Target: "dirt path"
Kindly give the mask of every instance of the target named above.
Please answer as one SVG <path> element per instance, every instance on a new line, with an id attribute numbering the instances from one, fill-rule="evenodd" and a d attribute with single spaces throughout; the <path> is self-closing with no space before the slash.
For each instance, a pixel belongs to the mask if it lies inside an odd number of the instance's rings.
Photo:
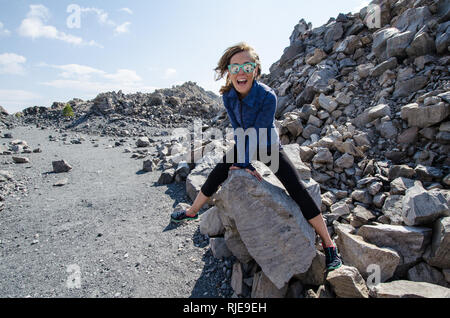
<path id="1" fill-rule="evenodd" d="M 198 232 L 199 221 L 175 226 L 169 223 L 169 215 L 178 202 L 190 202 L 186 194 L 184 183 L 160 186 L 156 184 L 161 171 L 147 172 L 141 171 L 144 159 L 132 159 L 130 153 L 124 152 L 124 147 L 135 149 L 135 139 L 127 138 L 123 145 L 115 147 L 115 139 L 67 132 L 66 145 L 62 140 L 62 134 L 56 131 L 31 127 L 18 127 L 1 133 L 11 132 L 13 139 L 0 138 L 4 151 L 11 140 L 18 139 L 26 141 L 31 149 L 40 148 L 42 153 L 18 154 L 30 159 L 30 163 L 14 164 L 11 155 L 0 155 L 0 170 L 10 171 L 14 180 L 23 182 L 25 188 L 5 197 L 4 208 L 0 213 L 0 297 L 215 297 L 230 296 L 229 280 L 231 260 L 218 261 L 212 257 L 207 237 Z M 53 173 L 52 161 L 65 159 L 74 168 L 66 173 Z M 52 185 L 65 177 L 68 183 L 60 187 Z M 80 144 L 73 144 L 69 141 L 83 137 Z M 49 135 L 56 137 L 59 141 L 49 141 Z"/>

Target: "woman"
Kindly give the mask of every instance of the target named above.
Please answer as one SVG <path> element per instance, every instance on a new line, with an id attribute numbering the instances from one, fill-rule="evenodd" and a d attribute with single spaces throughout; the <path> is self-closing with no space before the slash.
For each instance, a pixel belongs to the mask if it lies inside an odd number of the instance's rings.
<path id="1" fill-rule="evenodd" d="M 222 162 L 218 163 L 209 175 L 204 185 L 191 206 L 183 211 L 174 212 L 171 217 L 172 221 L 179 222 L 198 218 L 198 212 L 228 176 L 228 170 L 243 169 L 261 181 L 262 177 L 250 163 L 250 158 L 254 158 L 254 151 L 250 151 L 249 139 L 236 139 L 236 129 L 241 128 L 246 131 L 249 127 L 257 131 L 257 150 L 264 146 L 267 154 L 275 156 L 277 163 L 276 171 L 272 170 L 284 186 L 291 197 L 296 201 L 305 217 L 321 238 L 326 257 L 326 267 L 328 271 L 340 267 L 342 263 L 338 255 L 336 247 L 331 239 L 321 213 L 311 197 L 300 181 L 300 177 L 297 171 L 283 150 L 274 124 L 277 99 L 272 89 L 258 80 L 261 74 L 261 66 L 259 58 L 253 48 L 244 43 L 240 43 L 227 49 L 221 58 L 215 70 L 218 74 L 217 81 L 226 75 L 226 83 L 219 92 L 223 95 L 223 101 L 235 133 L 236 144 L 232 150 L 234 157 L 233 163 L 227 162 L 227 154 L 223 158 Z M 264 128 L 267 132 L 267 143 L 260 143 L 258 132 Z M 237 156 L 246 158 L 237 161 Z M 239 141 L 246 144 L 237 145 Z M 258 152 L 257 160 L 261 159 Z M 241 152 L 245 148 L 245 155 Z"/>

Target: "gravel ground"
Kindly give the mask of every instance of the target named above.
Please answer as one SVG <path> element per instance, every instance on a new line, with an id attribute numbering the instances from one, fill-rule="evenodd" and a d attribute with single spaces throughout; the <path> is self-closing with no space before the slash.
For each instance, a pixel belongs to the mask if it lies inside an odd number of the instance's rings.
<path id="1" fill-rule="evenodd" d="M 192 204 L 186 193 L 184 183 L 175 183 L 165 186 L 156 184 L 161 171 L 142 172 L 143 160 L 131 158 L 131 153 L 124 152 L 125 147 L 135 149 L 135 138 L 125 138 L 121 146 L 115 146 L 116 139 L 78 133 L 36 128 L 31 126 L 24 126 L 1 131 L 0 143 L 4 151 L 11 140 L 18 139 L 26 141 L 31 149 L 40 148 L 41 152 L 16 155 L 29 158 L 29 163 L 15 164 L 11 155 L 0 155 L 1 170 L 10 171 L 15 187 L 4 199 L 4 207 L 0 214 L 0 297 L 220 297 L 230 297 L 232 293 L 230 286 L 232 259 L 217 260 L 212 256 L 208 238 L 199 232 L 199 220 L 179 225 L 170 224 L 169 217 L 174 207 L 181 202 Z M 52 161 L 65 159 L 73 168 L 67 173 L 53 173 Z M 66 179 L 67 183 L 62 186 L 53 186 L 60 179 Z M 3 137 L 7 132 L 12 134 L 12 139 Z M 81 138 L 81 143 L 70 143 Z"/>

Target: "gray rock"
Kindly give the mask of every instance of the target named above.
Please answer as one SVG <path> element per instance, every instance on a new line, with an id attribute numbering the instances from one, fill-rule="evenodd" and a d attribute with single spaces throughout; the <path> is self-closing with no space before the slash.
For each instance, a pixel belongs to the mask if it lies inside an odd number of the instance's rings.
<path id="1" fill-rule="evenodd" d="M 387 40 L 386 47 L 386 51 L 387 57 L 402 57 L 406 56 L 406 50 L 409 45 L 414 37 L 415 33 L 411 31 L 404 31 L 406 32 L 399 33 L 391 37 Z"/>
<path id="2" fill-rule="evenodd" d="M 362 127 L 368 123 L 371 122 L 376 119 L 379 118 L 386 116 L 391 116 L 391 113 L 389 105 L 385 104 L 379 104 L 368 109 L 354 119 L 353 122 L 357 127 Z"/>
<path id="3" fill-rule="evenodd" d="M 231 171 L 230 175 L 216 195 L 216 204 L 235 225 L 239 235 L 249 253 L 261 267 L 263 271 L 277 288 L 283 288 L 293 276 L 307 271 L 316 254 L 314 245 L 315 239 L 314 231 L 303 216 L 297 204 L 281 189 L 272 185 L 264 180 L 260 182 L 243 170 Z M 224 224 L 226 232 L 230 229 Z"/>
<path id="4" fill-rule="evenodd" d="M 320 134 L 321 130 L 320 128 L 315 126 L 316 125 L 309 124 L 303 129 L 302 136 L 306 139 L 310 138 L 313 134 Z"/>
<path id="5" fill-rule="evenodd" d="M 150 142 L 148 137 L 139 137 L 137 141 L 136 142 L 136 146 L 139 147 L 146 147 L 150 146 Z"/>
<path id="6" fill-rule="evenodd" d="M 404 80 L 397 80 L 395 85 L 395 89 L 393 94 L 393 98 L 396 98 L 405 97 L 421 89 L 425 86 L 427 85 L 429 80 L 427 76 L 419 75 L 412 78 Z"/>
<path id="7" fill-rule="evenodd" d="M 433 227 L 433 235 L 432 240 L 431 251 L 430 255 L 426 259 L 427 263 L 433 266 L 438 267 L 443 269 L 450 268 L 450 217 L 443 217 L 436 221 Z"/>
<path id="8" fill-rule="evenodd" d="M 426 248 L 431 241 L 432 232 L 430 228 L 420 227 L 415 227 L 396 225 L 378 224 L 376 225 L 364 225 L 358 230 L 357 234 L 363 237 L 367 241 L 380 247 L 389 247 L 398 252 L 401 256 L 401 261 L 399 265 L 407 268 L 416 263 L 421 258 L 424 253 Z"/>
<path id="9" fill-rule="evenodd" d="M 156 169 L 156 166 L 152 160 L 144 160 L 143 163 L 143 171 L 148 171 L 146 172 L 153 171 Z"/>
<path id="10" fill-rule="evenodd" d="M 438 270 L 430 266 L 426 262 L 421 262 L 415 266 L 410 269 L 407 274 L 407 278 L 411 281 L 422 282 L 427 282 L 433 284 L 439 285 L 448 288 L 448 284 L 445 279 L 443 274 Z"/>
<path id="11" fill-rule="evenodd" d="M 435 167 L 427 166 L 425 166 L 418 164 L 414 170 L 416 174 L 418 180 L 420 180 L 426 182 L 432 181 L 434 179 L 441 179 L 443 176 L 443 172 L 442 170 Z"/>
<path id="12" fill-rule="evenodd" d="M 318 48 L 317 47 L 314 51 L 314 52 L 313 56 L 312 56 L 306 60 L 306 63 L 310 65 L 315 65 L 317 64 L 325 58 L 327 57 L 327 54 L 322 50 Z"/>
<path id="13" fill-rule="evenodd" d="M 173 182 L 174 181 L 175 173 L 175 169 L 173 168 L 169 168 L 162 172 L 158 180 L 158 183 L 161 184 L 169 184 Z"/>
<path id="14" fill-rule="evenodd" d="M 307 272 L 301 274 L 295 275 L 295 278 L 299 279 L 302 284 L 315 285 L 321 285 L 325 283 L 325 278 L 323 274 L 323 271 L 325 267 L 325 254 L 317 250 L 316 255 L 313 260 L 311 265 Z"/>
<path id="15" fill-rule="evenodd" d="M 435 42 L 436 50 L 438 54 L 442 54 L 448 51 L 448 47 L 450 46 L 450 25 L 447 21 L 447 23 L 443 23 L 439 26 L 437 31 L 436 32 L 436 37 Z"/>
<path id="16" fill-rule="evenodd" d="M 360 227 L 375 219 L 376 217 L 371 211 L 359 205 L 357 205 L 353 211 L 351 223 L 352 226 L 356 227 Z"/>
<path id="17" fill-rule="evenodd" d="M 53 172 L 58 173 L 67 172 L 71 170 L 73 168 L 64 160 L 61 160 L 57 161 L 53 161 L 52 164 L 53 168 Z"/>
<path id="18" fill-rule="evenodd" d="M 345 153 L 335 161 L 335 165 L 338 167 L 343 168 L 350 168 L 353 166 L 354 162 L 354 158 L 352 155 Z"/>
<path id="19" fill-rule="evenodd" d="M 404 106 L 401 109 L 401 118 L 408 121 L 408 126 L 416 126 L 422 128 L 430 126 L 440 122 L 444 120 L 450 113 L 450 105 L 442 102 L 437 104 L 428 106 L 420 106 L 416 103 L 412 103 Z"/>
<path id="20" fill-rule="evenodd" d="M 220 211 L 217 207 L 213 206 L 201 215 L 201 219 L 199 229 L 201 233 L 210 237 L 219 236 L 224 234 L 225 230 L 219 215 Z"/>
<path id="21" fill-rule="evenodd" d="M 332 289 L 337 297 L 344 298 L 369 298 L 369 291 L 364 280 L 356 268 L 349 266 L 343 265 L 337 269 L 330 272 L 327 276 L 327 280 L 330 284 Z"/>
<path id="22" fill-rule="evenodd" d="M 393 125 L 392 121 L 388 120 L 390 121 L 386 121 L 382 122 L 378 127 L 377 125 L 377 129 L 382 137 L 388 139 L 393 139 L 397 136 L 398 132 L 396 127 Z"/>
<path id="23" fill-rule="evenodd" d="M 409 144 L 413 143 L 417 140 L 418 132 L 418 128 L 416 127 L 410 127 L 402 132 L 397 138 L 397 142 L 400 143 Z"/>
<path id="24" fill-rule="evenodd" d="M 373 33 L 372 51 L 380 60 L 384 60 L 387 59 L 387 52 L 386 48 L 388 39 L 394 36 L 399 34 L 400 32 L 397 28 L 392 27 L 379 30 Z"/>
<path id="25" fill-rule="evenodd" d="M 402 216 L 404 223 L 411 226 L 416 225 L 427 224 L 431 223 L 441 216 L 449 216 L 450 212 L 449 207 L 445 198 L 441 193 L 434 193 L 430 191 L 426 191 L 421 185 L 419 181 L 415 185 L 407 190 L 402 202 Z"/>
<path id="26" fill-rule="evenodd" d="M 325 96 L 323 93 L 319 95 L 319 97 L 318 101 L 320 106 L 330 113 L 334 111 L 337 108 L 338 104 L 332 97 L 328 96 Z"/>
<path id="27" fill-rule="evenodd" d="M 404 194 L 406 190 L 414 186 L 414 180 L 403 177 L 399 177 L 395 179 L 390 183 L 390 193 L 395 195 Z"/>
<path id="28" fill-rule="evenodd" d="M 369 205 L 372 204 L 372 197 L 369 193 L 368 190 L 354 190 L 351 194 L 351 198 L 356 201 Z"/>
<path id="29" fill-rule="evenodd" d="M 227 247 L 225 239 L 222 237 L 211 237 L 209 241 L 211 250 L 214 257 L 218 259 L 229 257 L 233 254 L 231 252 Z"/>
<path id="30" fill-rule="evenodd" d="M 333 158 L 331 153 L 327 148 L 319 147 L 315 156 L 313 157 L 312 162 L 315 164 L 328 164 L 333 163 Z"/>
<path id="31" fill-rule="evenodd" d="M 338 236 L 336 242 L 345 264 L 356 267 L 362 276 L 367 279 L 370 274 L 370 269 L 369 265 L 374 264 L 378 265 L 380 269 L 380 281 L 383 282 L 392 277 L 396 269 L 400 262 L 400 257 L 397 252 L 390 248 L 378 247 L 375 245 L 364 241 L 362 237 L 348 233 L 339 226 L 335 226 L 335 229 Z"/>
<path id="32" fill-rule="evenodd" d="M 253 284 L 251 294 L 251 298 L 284 298 L 287 292 L 288 285 L 287 284 L 281 287 L 277 287 L 265 274 L 265 273 L 261 271 L 256 273 L 253 279 Z"/>
<path id="33" fill-rule="evenodd" d="M 383 74 L 386 70 L 393 69 L 397 67 L 397 61 L 396 57 L 392 57 L 387 60 L 381 63 L 374 67 L 370 70 L 369 75 L 373 77 L 377 77 Z"/>
<path id="34" fill-rule="evenodd" d="M 16 163 L 26 163 L 30 162 L 29 158 L 25 157 L 16 156 L 12 156 L 13 161 Z"/>
<path id="35" fill-rule="evenodd" d="M 283 145 L 283 149 L 286 154 L 293 164 L 294 166 L 297 170 L 299 174 L 301 179 L 310 179 L 311 177 L 311 172 L 310 168 L 303 163 L 301 158 L 301 154 L 300 145 L 295 143 L 296 144 L 293 144 Z"/>
<path id="36" fill-rule="evenodd" d="M 339 217 L 340 216 L 346 215 L 350 214 L 350 210 L 345 200 L 342 200 L 338 202 L 333 204 L 330 208 L 331 213 Z"/>
<path id="37" fill-rule="evenodd" d="M 390 195 L 385 201 L 383 205 L 382 210 L 383 214 L 389 218 L 390 222 L 390 224 L 397 225 L 401 225 L 403 222 L 402 214 L 403 204 L 403 196 L 401 195 Z"/>
<path id="38" fill-rule="evenodd" d="M 417 32 L 409 46 L 406 49 L 406 53 L 410 56 L 414 57 L 417 56 L 421 56 L 434 53 L 436 51 L 436 47 L 434 39 L 423 29 L 427 28 L 425 27 L 418 32 Z"/>
<path id="39" fill-rule="evenodd" d="M 411 178 L 415 176 L 415 172 L 414 169 L 406 165 L 391 165 L 389 169 L 389 180 L 393 180 L 399 177 Z"/>
<path id="40" fill-rule="evenodd" d="M 242 295 L 244 290 L 243 285 L 243 272 L 241 263 L 237 262 L 233 264 L 233 266 L 231 280 L 231 286 L 237 295 Z"/>
<path id="41" fill-rule="evenodd" d="M 420 27 L 424 25 L 427 20 L 432 16 L 427 6 L 423 6 L 421 7 L 417 7 L 409 8 L 403 12 L 393 24 L 392 26 L 403 32 L 407 30 L 411 31 L 416 33 Z"/>
<path id="42" fill-rule="evenodd" d="M 333 21 L 326 25 L 326 29 L 325 33 L 324 38 L 325 43 L 329 43 L 337 40 L 341 38 L 343 34 L 343 27 L 341 22 Z"/>
<path id="43" fill-rule="evenodd" d="M 406 280 L 397 280 L 387 283 L 382 283 L 374 286 L 370 291 L 370 296 L 377 298 L 450 298 L 450 289 L 438 285 L 432 284 L 425 282 L 414 282 Z"/>

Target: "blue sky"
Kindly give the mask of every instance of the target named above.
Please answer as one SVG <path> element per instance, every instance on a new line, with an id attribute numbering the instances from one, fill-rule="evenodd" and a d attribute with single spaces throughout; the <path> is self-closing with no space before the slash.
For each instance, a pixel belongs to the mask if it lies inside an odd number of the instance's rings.
<path id="1" fill-rule="evenodd" d="M 10 114 L 35 105 L 50 107 L 54 101 L 66 102 L 75 97 L 86 100 L 94 98 L 98 93 L 122 89 L 123 93 L 150 92 L 157 88 L 168 88 L 191 80 L 206 89 L 217 93 L 224 81 L 214 81 L 214 69 L 224 49 L 242 40 L 253 46 L 260 55 L 263 73 L 267 73 L 270 66 L 280 58 L 285 47 L 289 46 L 289 37 L 298 21 L 303 18 L 315 27 L 325 24 L 330 17 L 336 17 L 340 13 L 357 12 L 370 2 L 366 0 L 348 0 L 344 1 L 324 0 L 317 2 L 302 0 L 226 0 L 168 0 L 164 1 L 132 0 L 91 1 L 71 0 L 38 0 L 33 2 L 22 0 L 0 0 L 0 103 Z"/>

